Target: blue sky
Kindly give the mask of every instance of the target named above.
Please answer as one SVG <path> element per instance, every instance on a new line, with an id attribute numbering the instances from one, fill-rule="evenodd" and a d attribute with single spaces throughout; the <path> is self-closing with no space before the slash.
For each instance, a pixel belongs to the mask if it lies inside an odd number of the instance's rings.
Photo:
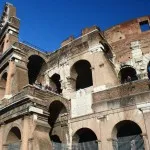
<path id="1" fill-rule="evenodd" d="M 12 3 L 13 5 L 17 7 L 17 16 L 21 19 L 20 38 L 21 41 L 27 41 L 32 44 L 37 46 L 47 51 L 51 51 L 55 50 L 59 48 L 61 42 L 71 35 L 78 36 L 80 35 L 82 29 L 90 26 L 95 25 L 100 26 L 101 30 L 105 30 L 110 27 L 117 24 L 139 17 L 147 15 L 150 15 L 150 1 L 148 0 L 89 0 L 10 0 L 6 2 Z M 2 0 L 0 2 L 0 12 L 2 12 L 3 5 L 6 1 Z"/>

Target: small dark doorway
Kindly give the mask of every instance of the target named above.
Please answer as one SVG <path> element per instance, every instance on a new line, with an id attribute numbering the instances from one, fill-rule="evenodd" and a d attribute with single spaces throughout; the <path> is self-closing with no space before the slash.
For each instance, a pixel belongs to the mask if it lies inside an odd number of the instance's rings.
<path id="1" fill-rule="evenodd" d="M 138 78 L 136 74 L 136 70 L 133 68 L 129 66 L 123 66 L 125 67 L 121 68 L 120 72 L 120 76 L 121 84 L 132 81 L 138 80 Z"/>
<path id="2" fill-rule="evenodd" d="M 42 66 L 44 66 L 44 64 L 46 64 L 44 60 L 44 59 L 37 55 L 33 55 L 29 57 L 29 61 L 27 65 L 28 71 L 29 84 L 34 84 L 41 70 Z"/>
<path id="3" fill-rule="evenodd" d="M 75 74 L 77 74 L 72 76 L 76 76 L 76 90 L 83 89 L 89 87 L 93 85 L 92 75 L 91 66 L 89 62 L 85 60 L 81 60 L 77 62 L 73 65 L 72 75 L 73 73 Z"/>
<path id="4" fill-rule="evenodd" d="M 62 93 L 61 85 L 60 80 L 60 75 L 59 74 L 55 74 L 50 78 L 51 80 L 52 81 L 51 83 L 52 89 L 53 91 L 59 94 Z M 52 85 L 52 82 L 55 83 Z"/>
<path id="5" fill-rule="evenodd" d="M 144 142 L 141 134 L 142 134 L 141 128 L 134 122 L 133 121 L 125 120 L 123 121 L 122 121 L 117 124 L 116 123 L 115 130 L 116 135 L 117 139 L 118 140 L 113 143 L 114 149 L 115 150 L 116 150 L 116 147 L 119 150 L 132 150 L 130 149 L 144 150 Z"/>

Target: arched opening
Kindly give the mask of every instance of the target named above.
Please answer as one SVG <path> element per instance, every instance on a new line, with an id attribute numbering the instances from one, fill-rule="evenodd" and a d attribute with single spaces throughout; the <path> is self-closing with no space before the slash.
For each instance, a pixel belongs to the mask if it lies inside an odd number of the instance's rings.
<path id="1" fill-rule="evenodd" d="M 66 125 L 68 120 L 68 116 L 66 107 L 65 106 L 62 102 L 58 101 L 55 101 L 50 104 L 49 111 L 50 115 L 49 120 L 48 120 L 51 127 L 51 129 L 49 135 L 53 145 L 53 149 L 59 150 L 63 148 L 61 143 L 63 142 L 61 141 L 62 140 L 64 140 L 66 138 L 66 134 L 68 134 L 68 130 Z M 55 134 L 58 133 L 59 133 L 59 136 Z M 60 137 L 61 139 L 61 140 L 60 140 Z"/>
<path id="2" fill-rule="evenodd" d="M 7 79 L 7 72 L 5 72 L 2 76 L 0 82 L 0 98 L 3 98 L 5 94 L 6 85 Z"/>
<path id="3" fill-rule="evenodd" d="M 148 77 L 150 80 L 150 62 L 149 62 L 147 67 Z"/>
<path id="4" fill-rule="evenodd" d="M 55 101 L 51 103 L 49 109 L 50 116 L 49 119 L 49 123 L 51 127 L 55 127 L 54 126 L 55 123 L 60 121 L 62 116 L 64 116 L 62 115 L 67 113 L 67 110 L 63 103 L 62 103 L 59 101 Z"/>
<path id="5" fill-rule="evenodd" d="M 130 66 L 123 66 L 125 67 L 121 68 L 119 75 L 120 75 L 121 84 L 132 81 L 138 80 L 137 73 L 136 75 L 136 70 Z"/>
<path id="6" fill-rule="evenodd" d="M 116 124 L 113 131 L 113 137 L 117 139 L 117 140 L 113 142 L 113 144 L 114 150 L 116 150 L 117 147 L 118 150 L 131 149 L 144 149 L 144 143 L 141 133 L 142 135 L 142 131 L 141 129 L 135 122 L 127 120 L 123 120 L 125 121 L 122 121 Z"/>
<path id="7" fill-rule="evenodd" d="M 50 137 L 52 142 L 58 143 L 62 143 L 58 135 L 51 135 Z"/>
<path id="8" fill-rule="evenodd" d="M 65 149 L 62 145 L 62 143 L 58 135 L 52 135 L 50 136 L 52 143 L 52 145 L 54 150 L 58 150 Z"/>
<path id="9" fill-rule="evenodd" d="M 19 150 L 20 150 L 21 144 L 21 135 L 20 131 L 17 127 L 13 127 L 10 131 L 8 135 L 6 143 L 8 146 L 8 150 L 14 150 L 12 149 Z"/>
<path id="10" fill-rule="evenodd" d="M 71 73 L 72 79 L 73 77 L 76 81 L 75 86 L 74 86 L 76 90 L 82 89 L 92 86 L 93 84 L 92 76 L 91 65 L 87 60 L 80 60 L 78 61 L 74 64 L 72 68 Z"/>
<path id="11" fill-rule="evenodd" d="M 88 128 L 82 128 L 80 129 L 74 134 L 73 139 L 73 149 L 77 149 L 88 150 L 86 149 L 98 150 L 98 146 L 96 134 L 90 129 Z"/>
<path id="12" fill-rule="evenodd" d="M 60 80 L 60 75 L 59 74 L 55 74 L 51 76 L 53 77 L 50 78 L 50 86 L 52 90 L 53 91 L 59 94 L 62 93 L 61 85 Z"/>
<path id="13" fill-rule="evenodd" d="M 34 84 L 36 80 L 40 80 L 40 77 L 39 77 L 41 69 L 43 68 L 46 63 L 45 63 L 44 59 L 37 55 L 33 55 L 29 57 L 29 61 L 27 65 L 28 71 L 29 84 Z M 41 81 L 39 81 L 37 82 L 41 83 Z"/>

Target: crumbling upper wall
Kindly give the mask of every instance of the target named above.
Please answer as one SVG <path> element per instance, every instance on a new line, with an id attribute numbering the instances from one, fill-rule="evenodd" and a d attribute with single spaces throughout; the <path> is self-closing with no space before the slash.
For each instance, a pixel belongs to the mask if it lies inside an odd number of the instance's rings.
<path id="1" fill-rule="evenodd" d="M 20 24 L 20 20 L 16 17 L 16 9 L 12 4 L 6 3 L 3 10 L 2 14 L 0 18 L 0 54 L 4 53 L 13 43 L 18 41 L 18 37 Z"/>
<path id="2" fill-rule="evenodd" d="M 115 62 L 118 63 L 122 63 L 127 61 L 133 58 L 132 49 L 132 42 L 134 42 L 138 41 L 139 44 L 141 49 L 142 54 L 145 54 L 150 52 L 149 48 L 150 44 L 150 30 L 142 31 L 142 26 L 143 24 L 147 24 L 148 27 L 150 23 L 150 16 L 145 16 L 147 17 L 143 17 L 136 19 L 120 24 L 108 29 L 109 30 L 104 31 L 104 36 L 105 34 L 106 39 L 112 47 L 114 52 L 116 56 Z"/>

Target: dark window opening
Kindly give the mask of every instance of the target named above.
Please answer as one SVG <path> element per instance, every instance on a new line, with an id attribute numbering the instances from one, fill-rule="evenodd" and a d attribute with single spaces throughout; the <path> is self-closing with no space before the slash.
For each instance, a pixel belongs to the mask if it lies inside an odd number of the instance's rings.
<path id="1" fill-rule="evenodd" d="M 75 134 L 73 138 L 74 140 L 74 142 L 82 143 L 83 142 L 96 141 L 97 139 L 97 138 L 94 132 L 90 129 L 86 128 L 81 128 L 83 129 L 79 129 Z"/>
<path id="2" fill-rule="evenodd" d="M 54 85 L 51 85 L 52 87 L 51 87 L 53 91 L 55 91 L 56 93 L 59 93 L 59 94 L 62 93 L 62 89 L 61 90 L 60 75 L 59 74 L 55 74 L 51 77 L 52 82 L 54 83 Z M 55 86 L 54 86 L 55 85 Z"/>
<path id="3" fill-rule="evenodd" d="M 44 58 L 40 58 L 42 57 L 35 55 L 33 55 L 29 57 L 29 62 L 27 66 L 28 68 L 28 74 L 29 80 L 29 84 L 31 84 L 35 83 L 36 80 L 39 74 L 43 64 L 45 63 L 43 59 Z"/>
<path id="4" fill-rule="evenodd" d="M 5 72 L 2 77 L 3 80 L 6 81 L 7 81 L 7 72 Z"/>
<path id="5" fill-rule="evenodd" d="M 57 121 L 58 120 L 59 120 L 60 115 L 66 113 L 67 113 L 67 111 L 64 105 L 62 105 L 64 104 L 58 101 L 54 101 L 50 106 L 49 109 L 50 115 L 49 120 L 48 120 L 51 127 L 55 126 L 54 125 Z"/>
<path id="6" fill-rule="evenodd" d="M 7 72 L 5 72 L 2 76 L 0 83 L 0 86 L 4 88 L 6 87 L 7 77 Z"/>
<path id="7" fill-rule="evenodd" d="M 59 137 L 60 136 L 55 135 L 51 135 L 50 137 L 51 141 L 58 143 L 62 143 Z"/>
<path id="8" fill-rule="evenodd" d="M 13 143 L 20 142 L 21 138 L 21 134 L 19 129 L 17 127 L 13 127 L 10 131 L 7 138 L 7 143 Z"/>
<path id="9" fill-rule="evenodd" d="M 135 135 L 141 134 L 142 132 L 139 126 L 135 123 L 131 121 L 129 121 L 125 120 L 127 121 L 122 121 L 116 125 L 117 131 L 117 137 L 121 137 Z"/>
<path id="10" fill-rule="evenodd" d="M 150 28 L 148 20 L 146 20 L 141 22 L 140 23 L 140 28 L 142 32 L 150 30 Z"/>
<path id="11" fill-rule="evenodd" d="M 85 60 L 81 60 L 77 62 L 76 62 L 74 66 L 75 68 L 76 74 L 77 72 L 76 85 L 76 90 L 83 89 L 89 87 L 93 85 L 92 76 L 91 66 L 89 62 Z"/>
<path id="12" fill-rule="evenodd" d="M 127 66 L 125 67 L 120 70 L 120 74 L 121 82 L 122 84 L 128 82 L 138 80 L 138 78 L 136 74 L 136 70 L 129 66 Z"/>

